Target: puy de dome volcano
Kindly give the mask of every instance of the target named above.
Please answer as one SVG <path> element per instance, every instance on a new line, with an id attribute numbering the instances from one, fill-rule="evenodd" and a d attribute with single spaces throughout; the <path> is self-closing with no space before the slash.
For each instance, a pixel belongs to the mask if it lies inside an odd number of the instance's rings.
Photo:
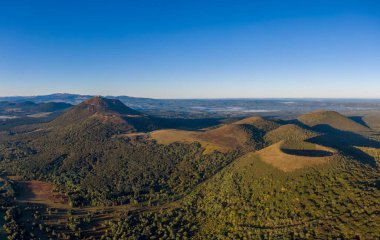
<path id="1" fill-rule="evenodd" d="M 98 127 L 110 126 L 117 129 L 131 132 L 132 131 L 145 131 L 154 129 L 155 125 L 150 117 L 143 114 L 138 111 L 128 107 L 118 99 L 109 99 L 98 96 L 87 100 L 73 107 L 64 114 L 48 124 L 51 127 L 70 127 L 79 128 L 96 125 Z"/>

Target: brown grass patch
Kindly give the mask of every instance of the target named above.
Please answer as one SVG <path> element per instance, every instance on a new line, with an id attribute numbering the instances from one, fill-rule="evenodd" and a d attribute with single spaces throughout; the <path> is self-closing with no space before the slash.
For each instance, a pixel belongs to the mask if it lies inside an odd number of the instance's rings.
<path id="1" fill-rule="evenodd" d="M 68 205 L 68 197 L 64 194 L 54 192 L 54 185 L 50 183 L 39 181 L 33 180 L 31 181 L 20 181 L 16 182 L 20 190 L 17 197 L 18 202 L 23 202 L 48 205 L 52 207 L 61 207 L 66 208 Z"/>
<path id="2" fill-rule="evenodd" d="M 283 140 L 266 148 L 261 150 L 257 153 L 261 160 L 283 171 L 288 172 L 294 171 L 306 167 L 310 167 L 320 165 L 329 162 L 333 155 L 332 156 L 322 157 L 303 156 L 287 154 L 282 150 Z M 334 153 L 332 149 L 315 144 L 314 143 L 315 150 L 324 151 Z"/>
<path id="3" fill-rule="evenodd" d="M 169 144 L 175 142 L 185 142 L 190 143 L 195 141 L 199 138 L 200 132 L 189 131 L 181 130 L 169 129 L 167 130 L 160 130 L 154 131 L 150 133 L 151 138 L 155 139 L 158 143 L 163 144 Z"/>
<path id="4" fill-rule="evenodd" d="M 169 130 L 160 130 L 151 132 L 150 135 L 151 138 L 156 140 L 160 144 L 169 144 L 175 142 L 180 142 L 187 143 L 198 142 L 207 150 L 204 152 L 209 153 L 215 151 L 215 150 L 223 152 L 229 151 L 235 149 L 245 149 L 249 147 L 251 143 L 250 142 L 253 134 L 247 125 L 241 124 L 227 124 L 217 128 L 204 130 L 205 131 L 193 131 L 177 130 L 173 129 Z"/>
<path id="5" fill-rule="evenodd" d="M 154 131 L 149 134 L 151 138 L 155 140 L 160 144 L 170 144 L 175 142 L 190 143 L 195 142 L 199 142 L 205 150 L 204 154 L 211 153 L 214 151 L 219 151 L 224 152 L 230 150 L 231 148 L 230 146 L 211 141 L 202 137 L 204 132 L 169 129 L 170 130 L 160 130 Z"/>
<path id="6" fill-rule="evenodd" d="M 232 149 L 241 147 L 245 145 L 250 137 L 249 133 L 242 126 L 233 124 L 228 124 L 215 129 L 210 130 L 205 132 L 198 137 L 203 140 L 223 147 L 226 148 Z"/>

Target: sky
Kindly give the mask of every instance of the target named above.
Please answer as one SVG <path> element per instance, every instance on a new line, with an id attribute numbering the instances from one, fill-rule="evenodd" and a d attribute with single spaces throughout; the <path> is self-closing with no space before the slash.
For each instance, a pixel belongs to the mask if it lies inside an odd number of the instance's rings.
<path id="1" fill-rule="evenodd" d="M 104 95 L 121 95 L 157 98 L 380 98 L 380 0 L 318 0 L 313 1 L 297 0 L 252 0 L 248 1 L 236 0 L 133 0 L 118 1 L 114 0 L 0 0 L 0 96 L 37 95 L 55 93 L 70 93 Z"/>

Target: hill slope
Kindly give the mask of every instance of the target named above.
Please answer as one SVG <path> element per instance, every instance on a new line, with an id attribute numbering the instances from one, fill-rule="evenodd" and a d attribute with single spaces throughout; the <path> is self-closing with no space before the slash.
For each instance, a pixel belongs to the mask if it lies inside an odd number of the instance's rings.
<path id="1" fill-rule="evenodd" d="M 101 97 L 95 97 L 90 99 L 89 99 L 72 108 L 61 116 L 49 123 L 49 127 L 56 128 L 66 127 L 83 128 L 91 127 L 95 125 L 99 127 L 110 127 L 119 132 L 122 131 L 144 131 L 154 129 L 155 125 L 153 120 L 137 111 L 126 106 L 120 100 L 108 99 Z"/>
<path id="2" fill-rule="evenodd" d="M 363 121 L 372 129 L 378 131 L 380 131 L 380 111 L 373 111 L 367 114 L 363 117 Z"/>
<path id="3" fill-rule="evenodd" d="M 236 161 L 210 180 L 200 188 L 198 193 L 188 199 L 188 207 L 192 211 L 203 213 L 196 219 L 201 223 L 194 239 L 211 238 L 215 236 L 230 239 L 239 239 L 243 238 L 254 239 L 300 239 L 353 238 L 358 237 L 366 239 L 371 239 L 380 235 L 380 219 L 376 209 L 378 199 L 380 195 L 380 190 L 373 185 L 367 189 L 355 179 L 373 183 L 374 177 L 378 176 L 378 172 L 373 169 L 337 156 L 332 159 L 329 164 L 320 167 L 289 173 L 284 173 L 261 161 L 255 153 L 249 153 Z M 353 209 L 366 209 L 365 213 Z"/>
<path id="4" fill-rule="evenodd" d="M 272 143 L 276 143 L 280 141 L 303 141 L 308 139 L 314 137 L 318 136 L 319 134 L 296 125 L 292 124 L 287 124 L 279 127 L 278 128 L 268 132 L 264 137 L 267 142 Z"/>
<path id="5" fill-rule="evenodd" d="M 320 110 L 301 115 L 298 119 L 302 123 L 311 127 L 315 127 L 321 125 L 327 125 L 336 129 L 344 131 L 357 132 L 366 132 L 370 130 L 366 127 L 334 111 L 328 111 Z"/>
<path id="6" fill-rule="evenodd" d="M 263 138 L 266 133 L 280 126 L 272 121 L 259 117 L 254 117 L 252 118 L 248 118 L 235 122 L 216 127 L 217 128 L 208 128 L 201 131 L 181 131 L 173 129 L 155 131 L 150 134 L 151 137 L 159 142 L 159 143 L 168 144 L 175 142 L 185 142 L 189 143 L 194 142 L 200 142 L 209 152 L 214 150 L 223 151 L 227 151 L 239 149 L 245 152 L 256 150 L 263 148 L 266 144 Z"/>
<path id="7" fill-rule="evenodd" d="M 249 117 L 235 122 L 232 124 L 239 125 L 250 125 L 265 132 L 267 132 L 275 129 L 279 127 L 279 124 L 276 123 L 270 120 L 266 119 L 262 117 Z"/>
<path id="8" fill-rule="evenodd" d="M 12 135 L 2 134 L 0 140 L 0 160 L 1 166 L 11 173 L 20 175 L 27 179 L 47 180 L 51 182 L 55 182 L 60 190 L 67 192 L 72 205 L 106 205 L 145 201 L 159 202 L 177 197 L 190 191 L 200 182 L 209 177 L 236 158 L 236 152 L 203 154 L 204 149 L 198 144 L 179 144 L 160 145 L 144 139 L 114 137 L 121 135 L 154 129 L 156 120 L 127 107 L 119 101 L 96 97 L 73 107 L 61 116 L 48 123 L 36 126 L 30 131 L 20 131 Z"/>

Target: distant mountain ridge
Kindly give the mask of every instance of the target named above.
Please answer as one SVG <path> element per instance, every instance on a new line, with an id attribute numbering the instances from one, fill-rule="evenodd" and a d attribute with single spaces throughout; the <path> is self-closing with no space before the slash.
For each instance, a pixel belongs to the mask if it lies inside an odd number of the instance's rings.
<path id="1" fill-rule="evenodd" d="M 170 118 L 174 117 L 191 118 L 195 118 L 246 117 L 254 115 L 258 116 L 293 116 L 319 109 L 325 109 L 345 113 L 355 111 L 370 111 L 380 109 L 380 100 L 374 99 L 256 99 L 254 98 L 248 99 L 160 99 L 124 96 L 102 96 L 111 99 L 117 99 L 132 108 L 151 115 Z M 0 97 L 0 101 L 13 101 L 11 102 L 31 101 L 36 103 L 51 102 L 63 102 L 75 105 L 95 96 L 92 95 L 84 95 L 64 93 L 58 93 L 54 94 L 37 96 L 26 96 Z"/>
<path id="2" fill-rule="evenodd" d="M 48 124 L 52 126 L 65 126 L 72 125 L 78 128 L 82 128 L 86 126 L 93 126 L 94 122 L 100 122 L 107 125 L 111 124 L 119 126 L 120 130 L 127 131 L 133 131 L 138 130 L 143 131 L 152 128 L 154 122 L 149 117 L 140 113 L 140 112 L 128 107 L 118 99 L 109 99 L 98 96 L 86 100 L 70 109 L 56 119 Z M 97 127 L 104 127 L 101 125 L 97 125 Z"/>
<path id="3" fill-rule="evenodd" d="M 141 115 L 141 113 L 133 109 L 128 107 L 119 100 L 115 99 L 109 99 L 98 96 L 97 97 L 91 98 L 79 104 L 79 106 L 83 106 L 92 109 L 91 111 L 100 111 L 104 112 L 105 111 L 116 112 L 120 114 L 131 115 Z"/>
<path id="4" fill-rule="evenodd" d="M 61 93 L 55 93 L 53 94 L 44 95 L 28 96 L 16 96 L 4 97 L 0 97 L 0 101 L 18 101 L 16 102 L 25 101 L 31 101 L 36 103 L 45 102 L 64 102 L 72 104 L 78 104 L 86 100 L 97 96 L 95 95 L 83 95 L 79 94 Z M 107 98 L 125 98 L 130 99 L 149 99 L 147 98 L 143 98 L 124 96 L 104 96 Z"/>
<path id="5" fill-rule="evenodd" d="M 9 113 L 16 112 L 24 111 L 27 112 L 52 112 L 66 109 L 72 106 L 73 105 L 63 102 L 43 102 L 37 103 L 30 101 L 21 101 L 17 102 L 5 101 L 0 101 L 0 111 L 11 112 Z"/>

